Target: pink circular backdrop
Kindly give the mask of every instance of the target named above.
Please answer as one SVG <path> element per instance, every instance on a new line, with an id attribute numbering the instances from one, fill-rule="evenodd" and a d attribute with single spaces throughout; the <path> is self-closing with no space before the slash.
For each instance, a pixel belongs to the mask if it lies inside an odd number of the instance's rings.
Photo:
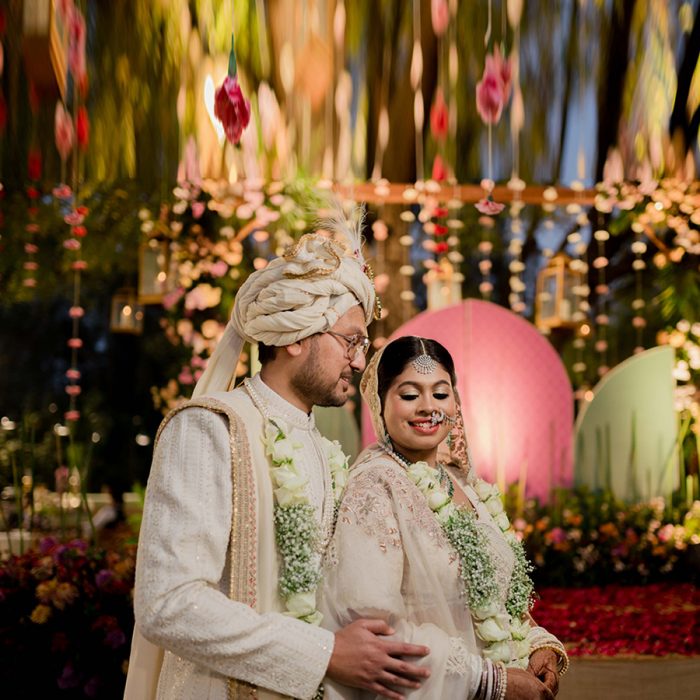
<path id="1" fill-rule="evenodd" d="M 470 299 L 456 305 L 419 314 L 396 331 L 390 339 L 406 335 L 416 335 L 435 339 L 446 347 L 454 358 L 470 448 L 478 475 L 502 486 L 524 479 L 526 495 L 547 499 L 552 486 L 570 486 L 573 481 L 572 446 L 573 416 L 573 393 L 566 371 L 556 351 L 532 324 L 506 309 L 493 303 Z M 375 440 L 367 408 L 363 405 L 363 446 Z"/>

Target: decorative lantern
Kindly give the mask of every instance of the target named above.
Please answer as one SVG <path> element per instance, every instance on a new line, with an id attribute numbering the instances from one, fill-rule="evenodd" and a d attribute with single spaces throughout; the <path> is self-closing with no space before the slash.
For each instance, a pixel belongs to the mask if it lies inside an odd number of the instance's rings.
<path id="1" fill-rule="evenodd" d="M 139 255 L 139 269 L 138 302 L 142 304 L 157 304 L 162 302 L 163 296 L 173 288 L 173 271 L 170 266 L 171 261 L 169 241 L 156 238 L 152 238 L 140 246 Z"/>
<path id="2" fill-rule="evenodd" d="M 67 53 L 69 41 L 68 27 L 64 24 L 56 10 L 56 0 L 23 0 L 23 49 L 26 75 L 39 91 L 51 93 L 58 93 L 65 99 L 67 76 Z"/>
<path id="3" fill-rule="evenodd" d="M 535 324 L 539 329 L 545 331 L 557 328 L 574 328 L 578 326 L 575 314 L 578 302 L 575 291 L 580 282 L 580 275 L 571 268 L 572 259 L 561 253 L 552 257 L 544 268 L 538 273 Z"/>
<path id="4" fill-rule="evenodd" d="M 129 333 L 138 335 L 142 333 L 143 329 L 144 312 L 143 307 L 139 304 L 135 290 L 130 288 L 119 289 L 113 296 L 111 303 L 110 330 L 114 333 Z"/>

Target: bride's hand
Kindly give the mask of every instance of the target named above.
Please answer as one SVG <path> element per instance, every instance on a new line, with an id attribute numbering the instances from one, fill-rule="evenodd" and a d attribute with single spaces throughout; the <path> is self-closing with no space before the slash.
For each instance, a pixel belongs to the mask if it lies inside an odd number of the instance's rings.
<path id="1" fill-rule="evenodd" d="M 512 668 L 507 668 L 507 683 L 505 700 L 553 700 L 554 696 L 550 689 L 544 685 L 541 681 L 530 672 L 524 670 Z"/>
<path id="2" fill-rule="evenodd" d="M 532 653 L 529 659 L 528 671 L 536 677 L 556 696 L 558 692 L 559 683 L 558 664 L 558 658 L 555 652 L 550 649 L 544 648 L 536 650 Z"/>

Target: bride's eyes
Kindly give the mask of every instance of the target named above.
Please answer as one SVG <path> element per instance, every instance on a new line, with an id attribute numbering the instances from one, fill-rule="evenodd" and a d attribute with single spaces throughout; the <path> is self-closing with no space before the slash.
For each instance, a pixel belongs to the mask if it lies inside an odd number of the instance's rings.
<path id="1" fill-rule="evenodd" d="M 449 398 L 449 394 L 440 392 L 441 393 L 435 393 L 434 392 L 433 397 L 438 400 L 444 400 L 448 398 Z"/>
<path id="2" fill-rule="evenodd" d="M 417 394 L 405 394 L 400 396 L 401 399 L 407 401 L 411 401 L 415 400 L 420 396 Z"/>

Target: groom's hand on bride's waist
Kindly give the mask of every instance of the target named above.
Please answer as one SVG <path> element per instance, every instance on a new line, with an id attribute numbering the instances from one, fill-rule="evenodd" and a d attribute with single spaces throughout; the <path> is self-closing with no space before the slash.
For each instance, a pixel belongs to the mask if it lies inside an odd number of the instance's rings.
<path id="1" fill-rule="evenodd" d="M 404 695 L 394 687 L 414 689 L 420 687 L 422 681 L 429 677 L 430 670 L 409 662 L 403 657 L 424 657 L 430 653 L 427 647 L 382 638 L 394 634 L 394 630 L 383 620 L 358 619 L 335 633 L 335 642 L 333 652 L 327 670 L 327 676 L 344 685 L 366 689 L 392 700 L 400 700 Z"/>

